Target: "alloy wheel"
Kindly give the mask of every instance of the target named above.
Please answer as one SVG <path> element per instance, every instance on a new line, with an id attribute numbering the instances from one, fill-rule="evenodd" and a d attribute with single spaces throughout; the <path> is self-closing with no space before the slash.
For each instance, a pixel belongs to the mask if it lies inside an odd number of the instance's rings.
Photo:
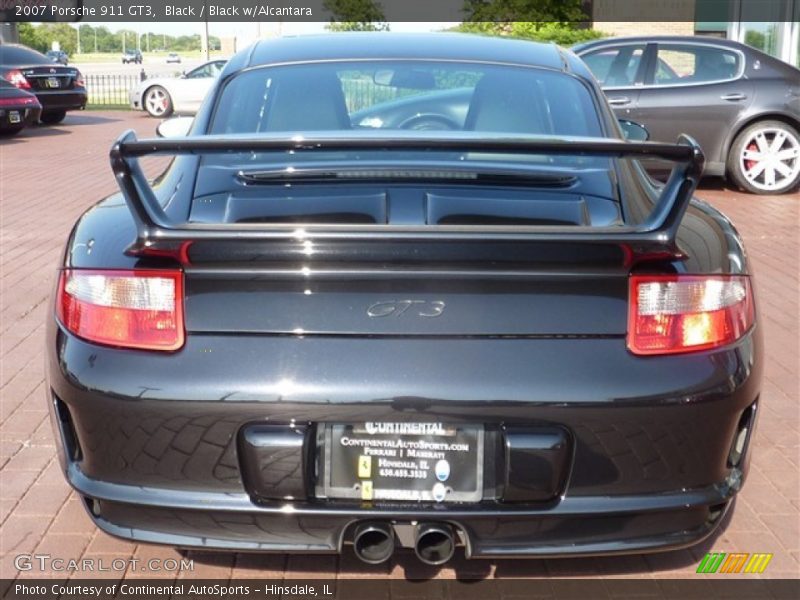
<path id="1" fill-rule="evenodd" d="M 169 97 L 165 90 L 158 87 L 156 87 L 149 90 L 146 95 L 145 104 L 147 111 L 152 115 L 157 117 L 162 116 L 168 111 L 170 103 Z"/>
<path id="2" fill-rule="evenodd" d="M 789 182 L 795 181 L 800 173 L 800 141 L 794 133 L 785 129 L 776 127 L 768 127 L 755 130 L 743 145 L 739 158 L 739 167 L 742 175 L 749 184 L 762 191 L 775 191 L 786 187 Z"/>

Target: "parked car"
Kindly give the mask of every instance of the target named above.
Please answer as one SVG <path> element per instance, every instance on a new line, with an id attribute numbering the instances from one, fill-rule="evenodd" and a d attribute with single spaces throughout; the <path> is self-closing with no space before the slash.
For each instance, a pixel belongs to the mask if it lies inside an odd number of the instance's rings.
<path id="1" fill-rule="evenodd" d="M 583 555 L 682 548 L 705 539 L 718 528 L 745 479 L 761 389 L 763 350 L 747 255 L 732 223 L 710 205 L 692 199 L 704 162 L 698 144 L 686 136 L 669 143 L 626 141 L 596 79 L 575 55 L 552 44 L 454 34 L 409 35 L 380 33 L 293 37 L 261 41 L 231 58 L 194 118 L 170 119 L 158 126 L 162 139 L 141 139 L 127 131 L 111 146 L 111 164 L 121 192 L 101 201 L 78 220 L 67 241 L 46 329 L 47 401 L 63 472 L 99 528 L 120 538 L 189 547 L 309 553 L 353 551 L 368 564 L 388 560 L 397 546 L 412 548 L 425 564 L 444 564 L 460 545 L 468 558 Z M 471 101 L 460 131 L 429 131 L 353 127 L 354 108 L 471 87 Z M 137 161 L 149 154 L 177 155 L 152 187 Z M 656 184 L 640 166 L 650 158 L 675 162 L 667 185 Z"/>
<path id="2" fill-rule="evenodd" d="M 67 111 L 84 109 L 87 102 L 87 93 L 82 75 L 78 69 L 55 64 L 43 54 L 21 45 L 9 44 L 1 44 L 0 49 L 0 75 L 16 87 L 35 95 L 42 107 L 40 119 L 44 124 L 57 124 L 65 118 Z"/>
<path id="3" fill-rule="evenodd" d="M 128 64 L 133 63 L 138 64 L 142 64 L 143 58 L 141 51 L 137 50 L 126 50 L 122 56 L 122 64 Z"/>
<path id="4" fill-rule="evenodd" d="M 0 135 L 15 135 L 29 125 L 38 123 L 42 108 L 36 96 L 18 88 L 4 79 L 0 77 Z"/>
<path id="5" fill-rule="evenodd" d="M 173 77 L 161 77 L 144 80 L 129 92 L 131 107 L 136 110 L 145 110 L 151 117 L 164 118 L 169 116 L 174 112 L 186 114 L 194 114 L 197 110 L 225 64 L 227 60 L 215 60 L 206 63 L 177 78 Z"/>
<path id="6" fill-rule="evenodd" d="M 578 45 L 574 49 L 588 65 L 602 85 L 616 114 L 644 125 L 655 140 L 671 140 L 681 131 L 697 138 L 707 157 L 706 174 L 726 176 L 741 189 L 758 194 L 779 194 L 795 190 L 800 182 L 800 70 L 749 46 L 718 38 L 658 36 L 653 37 L 611 38 Z"/>
<path id="7" fill-rule="evenodd" d="M 46 52 L 46 56 L 51 59 L 52 62 L 64 65 L 68 65 L 68 56 L 66 52 L 58 50 L 59 51 L 53 50 Z"/>
<path id="8" fill-rule="evenodd" d="M 181 58 L 178 54 L 173 52 L 174 53 L 169 53 L 166 59 L 167 64 L 168 63 L 181 63 Z"/>

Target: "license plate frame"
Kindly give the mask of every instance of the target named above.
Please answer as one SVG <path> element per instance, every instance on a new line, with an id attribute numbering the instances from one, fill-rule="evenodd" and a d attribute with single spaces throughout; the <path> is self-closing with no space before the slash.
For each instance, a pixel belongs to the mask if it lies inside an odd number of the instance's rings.
<path id="1" fill-rule="evenodd" d="M 438 504 L 480 502 L 483 497 L 484 473 L 484 448 L 485 426 L 473 424 L 408 423 L 331 423 L 319 428 L 318 441 L 324 447 L 320 456 L 322 463 L 322 493 L 325 498 L 340 500 L 426 502 Z M 362 461 L 369 455 L 369 478 L 360 470 L 368 466 Z M 365 445 L 369 440 L 386 446 L 376 445 L 367 450 Z M 387 452 L 383 456 L 374 451 Z M 388 455 L 388 451 L 395 451 L 395 455 Z"/>

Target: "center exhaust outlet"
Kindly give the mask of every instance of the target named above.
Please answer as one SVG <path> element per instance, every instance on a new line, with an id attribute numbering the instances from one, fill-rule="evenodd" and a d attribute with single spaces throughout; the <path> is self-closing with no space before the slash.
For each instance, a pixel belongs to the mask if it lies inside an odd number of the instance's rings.
<path id="1" fill-rule="evenodd" d="M 417 556 L 423 563 L 430 565 L 442 565 L 451 559 L 454 553 L 455 545 L 455 536 L 453 528 L 447 524 L 434 524 L 422 524 L 418 526 L 414 548 Z"/>
<path id="2" fill-rule="evenodd" d="M 395 538 L 393 528 L 387 524 L 370 522 L 372 523 L 361 523 L 355 530 L 353 539 L 354 551 L 357 557 L 364 562 L 370 564 L 379 564 L 384 562 L 392 556 L 395 548 Z"/>

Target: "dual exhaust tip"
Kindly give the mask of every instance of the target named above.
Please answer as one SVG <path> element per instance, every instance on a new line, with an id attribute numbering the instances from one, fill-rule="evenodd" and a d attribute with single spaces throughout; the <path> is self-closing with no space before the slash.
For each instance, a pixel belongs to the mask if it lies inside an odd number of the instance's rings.
<path id="1" fill-rule="evenodd" d="M 444 564 L 451 559 L 454 553 L 456 540 L 453 527 L 447 524 L 431 523 L 419 524 L 415 529 L 414 551 L 418 558 L 425 564 L 436 566 Z M 380 564 L 392 557 L 396 544 L 394 528 L 389 524 L 378 522 L 361 524 L 356 528 L 353 539 L 354 551 L 357 557 L 364 562 L 370 564 Z"/>

